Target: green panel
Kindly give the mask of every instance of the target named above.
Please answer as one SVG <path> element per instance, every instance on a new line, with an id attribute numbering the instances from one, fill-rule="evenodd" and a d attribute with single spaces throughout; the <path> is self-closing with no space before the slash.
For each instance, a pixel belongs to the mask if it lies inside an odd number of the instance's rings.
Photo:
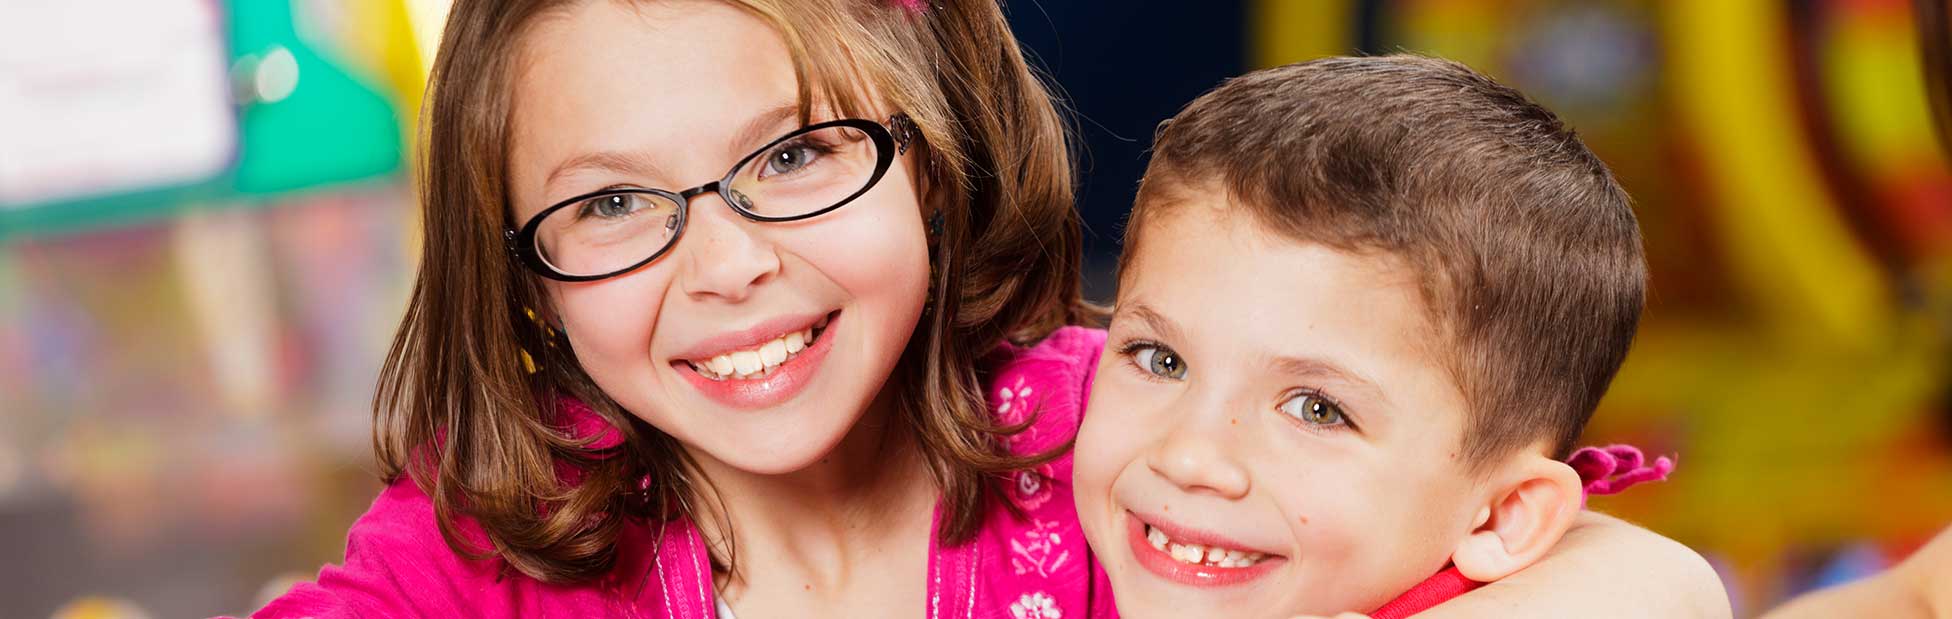
<path id="1" fill-rule="evenodd" d="M 243 116 L 241 154 L 234 180 L 237 191 L 250 194 L 275 193 L 390 174 L 400 169 L 402 140 L 397 115 L 387 97 L 355 80 L 347 71 L 328 61 L 299 38 L 294 26 L 291 2 L 246 0 L 232 3 L 231 47 L 237 59 L 268 57 L 278 49 L 288 50 L 298 67 L 296 87 L 287 98 L 271 103 L 247 104 Z"/>

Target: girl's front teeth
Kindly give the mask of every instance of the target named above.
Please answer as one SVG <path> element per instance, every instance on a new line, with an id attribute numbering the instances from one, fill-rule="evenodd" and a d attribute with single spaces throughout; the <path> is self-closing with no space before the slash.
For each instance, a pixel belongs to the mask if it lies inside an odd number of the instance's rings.
<path id="1" fill-rule="evenodd" d="M 1247 552 L 1217 547 L 1206 547 L 1196 544 L 1181 544 L 1172 542 L 1162 531 L 1150 525 L 1146 525 L 1146 538 L 1154 548 L 1165 552 L 1177 561 L 1190 564 L 1226 568 L 1243 568 L 1251 566 L 1265 558 L 1265 554 L 1258 552 Z"/>
<path id="2" fill-rule="evenodd" d="M 710 380 L 719 381 L 729 378 L 747 379 L 768 376 L 779 366 L 805 349 L 817 336 L 823 325 L 789 333 L 752 349 L 721 354 L 704 361 L 687 361 L 696 372 Z"/>

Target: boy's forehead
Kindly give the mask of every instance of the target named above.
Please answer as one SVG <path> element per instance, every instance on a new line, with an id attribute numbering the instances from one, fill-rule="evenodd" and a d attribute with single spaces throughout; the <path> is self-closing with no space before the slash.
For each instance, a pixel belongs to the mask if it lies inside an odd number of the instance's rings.
<path id="1" fill-rule="evenodd" d="M 1277 280 L 1316 280 L 1320 284 L 1345 285 L 1367 290 L 1380 289 L 1414 292 L 1416 308 L 1425 309 L 1421 272 L 1406 256 L 1379 248 L 1339 246 L 1335 243 L 1293 235 L 1269 226 L 1250 210 L 1218 193 L 1191 194 L 1151 206 L 1137 224 L 1120 277 L 1122 285 L 1141 274 L 1156 282 L 1170 276 L 1192 276 L 1194 281 L 1256 289 L 1266 288 L 1258 277 L 1229 277 L 1228 273 L 1278 275 Z M 1234 259 L 1231 269 L 1216 263 L 1221 255 Z M 1121 299 L 1128 286 L 1120 285 Z"/>
<path id="2" fill-rule="evenodd" d="M 1421 376 L 1427 368 L 1448 377 L 1443 351 L 1424 298 L 1418 273 L 1405 258 L 1380 250 L 1344 250 L 1274 232 L 1240 209 L 1227 208 L 1223 198 L 1194 197 L 1148 214 L 1121 277 L 1114 322 L 1132 322 L 1139 318 L 1132 310 L 1142 308 L 1156 319 L 1129 326 L 1153 330 L 1160 321 L 1173 324 L 1183 337 L 1226 343 L 1226 349 L 1258 358 L 1293 357 L 1329 359 L 1387 386 L 1388 377 L 1410 370 Z"/>

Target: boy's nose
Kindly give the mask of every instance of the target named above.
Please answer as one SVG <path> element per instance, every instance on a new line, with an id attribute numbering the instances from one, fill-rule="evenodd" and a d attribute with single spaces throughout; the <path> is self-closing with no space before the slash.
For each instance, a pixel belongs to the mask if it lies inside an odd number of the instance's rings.
<path id="1" fill-rule="evenodd" d="M 1182 416 L 1183 421 L 1168 430 L 1154 445 L 1146 457 L 1146 464 L 1159 475 L 1189 493 L 1205 493 L 1228 499 L 1237 499 L 1246 495 L 1251 484 L 1247 471 L 1232 457 L 1226 440 L 1227 414 L 1197 414 Z M 1214 424 L 1216 418 L 1224 421 Z"/>
<path id="2" fill-rule="evenodd" d="M 685 293 L 697 298 L 714 297 L 733 302 L 745 300 L 756 286 L 769 280 L 779 272 L 781 263 L 777 250 L 758 227 L 768 225 L 747 220 L 734 211 L 714 192 L 694 197 L 689 206 L 689 221 L 684 239 L 679 242 L 679 250 L 683 252 L 685 265 L 680 284 Z"/>

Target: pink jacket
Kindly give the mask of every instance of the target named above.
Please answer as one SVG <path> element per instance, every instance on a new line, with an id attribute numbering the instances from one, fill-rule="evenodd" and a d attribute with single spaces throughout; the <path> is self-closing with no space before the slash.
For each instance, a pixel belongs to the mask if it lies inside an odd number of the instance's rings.
<path id="1" fill-rule="evenodd" d="M 703 538 L 690 521 L 633 524 L 621 534 L 615 569 L 594 583 L 552 586 L 515 574 L 502 576 L 498 560 L 469 561 L 451 552 L 437 530 L 431 500 L 408 479 L 389 485 L 349 531 L 344 564 L 322 568 L 315 582 L 300 584 L 253 615 L 260 618 L 449 617 L 513 618 L 590 617 L 709 619 L 714 616 L 712 577 Z M 1115 617 L 1108 586 L 1083 537 L 1070 493 L 1070 454 L 1011 479 L 1005 494 L 1024 515 L 1019 519 L 1003 504 L 992 505 L 976 537 L 957 546 L 940 546 L 932 533 L 927 578 L 927 618 L 1037 619 Z M 1007 442 L 1018 453 L 1041 452 L 1069 440 L 1077 428 L 1105 335 L 1102 330 L 1064 328 L 1031 348 L 1005 346 L 995 354 L 988 402 L 1001 421 L 1016 422 L 1035 414 L 1035 423 Z M 584 427 L 594 418 L 586 408 L 570 407 L 571 423 Z"/>

